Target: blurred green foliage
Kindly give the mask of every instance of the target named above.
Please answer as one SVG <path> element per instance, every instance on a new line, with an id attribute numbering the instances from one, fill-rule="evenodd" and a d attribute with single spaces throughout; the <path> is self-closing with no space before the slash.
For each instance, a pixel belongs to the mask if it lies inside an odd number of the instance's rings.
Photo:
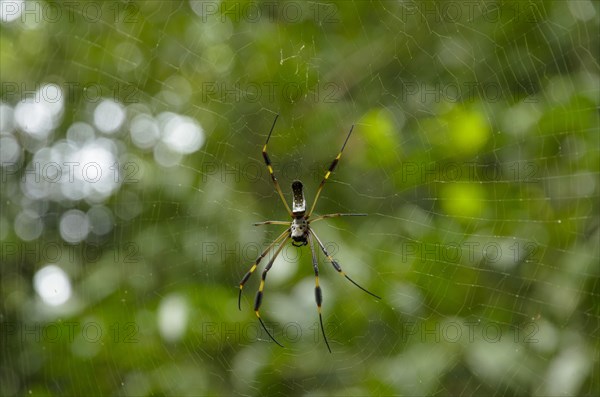
<path id="1" fill-rule="evenodd" d="M 140 2 L 92 1 L 11 3 L 31 10 L 9 22 L 6 10 L 0 26 L 0 72 L 2 83 L 2 156 L 0 304 L 0 395 L 553 395 L 600 394 L 598 372 L 600 314 L 599 303 L 599 32 L 598 3 L 589 1 L 489 2 L 330 2 L 164 1 Z M 268 148 L 287 200 L 292 179 L 304 181 L 309 202 L 351 125 L 356 126 L 339 165 L 323 192 L 316 213 L 368 213 L 369 217 L 332 219 L 315 225 L 316 231 L 352 278 L 384 298 L 378 302 L 339 276 L 320 254 L 323 315 L 333 354 L 328 354 L 320 332 L 314 298 L 314 280 L 309 248 L 283 250 L 286 260 L 277 260 L 266 284 L 261 315 L 286 349 L 278 348 L 259 327 L 252 308 L 262 266 L 245 287 L 241 313 L 237 308 L 237 284 L 261 250 L 283 230 L 276 226 L 252 227 L 252 223 L 287 216 L 263 164 L 260 151 L 276 113 L 281 114 Z M 109 139 L 122 172 L 117 188 L 104 198 L 33 197 L 24 181 L 37 153 L 71 142 L 68 131 L 80 121 L 92 125 L 93 137 Z M 36 114 L 18 115 L 18 105 L 45 83 L 60 86 L 64 99 L 60 115 L 48 136 L 37 140 L 28 135 L 27 126 Z M 110 213 L 110 233 L 91 233 L 79 243 L 65 242 L 62 219 L 70 209 L 86 213 L 99 206 Z M 165 149 L 167 119 L 176 114 L 198 123 L 203 141 L 198 151 L 182 154 Z M 65 304 L 53 306 L 46 304 L 34 282 L 36 273 L 54 263 L 66 273 L 73 292 Z M 102 133 L 96 111 L 103 98 L 120 103 L 126 118 L 115 133 Z M 132 131 L 139 114 L 155 121 L 161 134 L 153 146 L 142 147 Z M 42 229 L 30 239 L 23 237 L 38 226 Z M 18 160 L 8 151 L 18 142 Z M 151 139 L 150 126 L 140 137 Z"/>

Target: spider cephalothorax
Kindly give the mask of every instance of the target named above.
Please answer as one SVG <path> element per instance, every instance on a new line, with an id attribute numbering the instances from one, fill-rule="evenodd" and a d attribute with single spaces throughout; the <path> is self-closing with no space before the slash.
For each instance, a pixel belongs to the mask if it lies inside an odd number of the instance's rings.
<path id="1" fill-rule="evenodd" d="M 308 224 L 307 220 L 303 217 L 294 218 L 291 225 L 290 230 L 290 236 L 293 241 L 292 245 L 299 247 L 308 244 L 308 232 L 309 234 Z"/>
<path id="2" fill-rule="evenodd" d="M 339 274 L 367 293 L 381 300 L 381 298 L 360 286 L 344 273 L 340 265 L 329 253 L 310 225 L 317 221 L 328 218 L 344 216 L 363 216 L 367 214 L 343 213 L 326 214 L 310 219 L 324 184 L 335 169 L 352 132 L 353 125 L 340 151 L 331 164 L 317 190 L 311 209 L 306 214 L 306 201 L 304 196 L 303 185 L 298 179 L 292 183 L 293 198 L 292 203 L 292 209 L 288 206 L 276 177 L 269 157 L 267 153 L 267 145 L 277 120 L 278 114 L 274 121 L 262 151 L 263 157 L 272 180 L 283 203 L 292 219 L 291 223 L 287 221 L 267 221 L 254 224 L 257 225 L 275 224 L 288 226 L 259 256 L 255 262 L 239 283 L 239 289 L 238 306 L 241 311 L 241 298 L 243 287 L 255 270 L 262 259 L 279 243 L 277 248 L 262 273 L 262 278 L 255 300 L 254 311 L 264 329 L 272 340 L 280 346 L 282 346 L 271 334 L 265 326 L 260 316 L 259 310 L 261 305 L 266 277 L 276 258 L 290 238 L 293 246 L 300 247 L 306 245 L 310 246 L 315 277 L 315 294 L 321 329 L 327 348 L 331 352 L 324 329 L 321 312 L 322 298 L 322 293 L 319 283 L 318 262 L 313 243 L 313 237 L 328 260 Z"/>

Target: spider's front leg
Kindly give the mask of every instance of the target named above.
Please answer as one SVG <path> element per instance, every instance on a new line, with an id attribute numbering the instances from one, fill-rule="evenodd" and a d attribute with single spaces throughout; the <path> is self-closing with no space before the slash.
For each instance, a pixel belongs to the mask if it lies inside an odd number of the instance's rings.
<path id="1" fill-rule="evenodd" d="M 283 193 L 274 172 L 271 161 L 268 155 L 267 150 L 267 146 L 272 133 L 276 123 L 279 116 L 280 115 L 276 115 L 272 126 L 266 141 L 263 147 L 262 152 L 263 158 L 267 167 L 267 168 L 277 192 L 283 203 L 288 213 L 292 216 L 292 212 L 284 197 Z"/>

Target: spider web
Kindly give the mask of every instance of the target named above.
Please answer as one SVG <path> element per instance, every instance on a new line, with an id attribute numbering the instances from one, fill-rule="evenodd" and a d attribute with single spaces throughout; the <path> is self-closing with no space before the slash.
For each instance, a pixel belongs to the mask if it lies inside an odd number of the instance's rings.
<path id="1" fill-rule="evenodd" d="M 598 173 L 598 3 L 587 1 L 529 3 L 431 2 L 258 3 L 248 2 L 78 2 L 70 3 L 1 1 L 2 83 L 1 121 L 2 211 L 0 216 L 2 320 L 1 394 L 141 394 L 538 395 L 595 395 L 599 392 Z M 284 230 L 280 225 L 252 227 L 253 222 L 288 219 L 262 160 L 261 150 L 276 113 L 280 115 L 269 144 L 269 154 L 288 203 L 292 180 L 302 179 L 309 208 L 317 188 L 352 124 L 355 128 L 338 166 L 321 194 L 315 213 L 365 213 L 369 216 L 337 218 L 316 223 L 313 228 L 350 278 L 384 299 L 377 301 L 341 277 L 318 251 L 325 329 L 334 354 L 327 353 L 318 323 L 310 248 L 284 247 L 266 281 L 260 315 L 284 349 L 275 345 L 260 327 L 252 310 L 266 256 L 244 289 L 240 312 L 237 308 L 238 283 L 255 259 Z"/>

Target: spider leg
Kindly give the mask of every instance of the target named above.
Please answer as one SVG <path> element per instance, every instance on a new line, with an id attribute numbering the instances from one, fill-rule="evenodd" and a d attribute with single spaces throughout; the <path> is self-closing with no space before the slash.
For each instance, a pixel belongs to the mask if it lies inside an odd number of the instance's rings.
<path id="1" fill-rule="evenodd" d="M 262 152 L 263 157 L 272 180 L 278 193 L 288 212 L 291 217 L 293 217 L 292 211 L 291 211 L 289 206 L 286 201 L 280 186 L 276 177 L 269 157 L 267 153 L 267 145 L 279 116 L 280 115 L 276 115 L 272 126 L 266 141 L 263 147 Z"/>
<path id="2" fill-rule="evenodd" d="M 286 230 L 273 241 L 258 257 L 248 272 L 244 276 L 241 280 L 239 284 L 238 309 L 241 310 L 241 301 L 242 291 L 245 284 L 256 269 L 258 265 L 261 261 L 274 246 L 289 233 L 289 229 Z"/>
<path id="3" fill-rule="evenodd" d="M 369 291 L 357 283 L 348 276 L 342 269 L 338 262 L 334 259 L 332 257 L 327 251 L 325 247 L 314 231 L 314 230 L 310 229 L 310 233 L 314 236 L 318 243 L 321 249 L 329 261 L 333 266 L 338 273 L 343 276 L 360 289 L 376 298 L 381 300 L 382 298 Z"/>
<path id="4" fill-rule="evenodd" d="M 318 311 L 319 319 L 323 337 L 327 347 L 331 354 L 331 351 L 324 329 L 321 310 L 322 300 L 322 292 L 319 283 L 318 258 L 316 254 L 313 241 L 309 233 L 307 238 L 308 238 L 312 256 L 312 260 L 315 276 L 315 284 L 316 282 L 315 291 L 315 295 Z"/>
<path id="5" fill-rule="evenodd" d="M 268 330 L 260 316 L 259 310 L 262 302 L 263 292 L 264 287 L 266 278 L 268 272 L 271 268 L 275 260 L 287 242 L 291 238 L 288 236 L 280 245 L 277 249 L 265 268 L 262 273 L 262 277 L 260 285 L 256 295 L 254 310 L 256 315 L 260 322 L 263 328 L 269 336 L 275 343 L 281 347 L 283 347 L 272 335 Z"/>
<path id="6" fill-rule="evenodd" d="M 340 151 L 331 164 L 329 168 L 319 186 L 314 200 L 311 208 L 306 217 L 309 218 L 313 211 L 317 203 L 319 197 L 324 185 L 333 171 L 334 171 L 341 157 L 342 153 L 351 134 L 354 127 L 353 124 Z"/>
<path id="7" fill-rule="evenodd" d="M 266 221 L 262 222 L 254 223 L 253 226 L 268 225 L 272 224 L 275 225 L 290 225 L 290 222 L 288 221 Z"/>
<path id="8" fill-rule="evenodd" d="M 345 216 L 367 216 L 367 214 L 363 213 L 334 213 L 332 214 L 327 214 L 319 216 L 308 221 L 309 223 L 313 223 L 320 220 L 328 218 L 331 218 Z"/>

